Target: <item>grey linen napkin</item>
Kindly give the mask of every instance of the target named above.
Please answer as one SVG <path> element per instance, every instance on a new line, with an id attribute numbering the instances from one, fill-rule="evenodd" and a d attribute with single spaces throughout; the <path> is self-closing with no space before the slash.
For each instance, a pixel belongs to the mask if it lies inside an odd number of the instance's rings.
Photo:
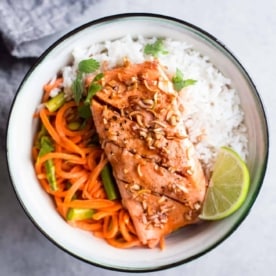
<path id="1" fill-rule="evenodd" d="M 55 35 L 66 32 L 69 28 L 82 21 L 83 17 L 92 12 L 92 5 L 100 0 L 43 0 L 0 0 L 0 32 L 6 45 L 13 56 L 22 57 L 35 57 L 40 55 L 45 48 L 45 43 L 48 44 L 52 42 L 55 38 L 49 40 L 49 36 Z"/>

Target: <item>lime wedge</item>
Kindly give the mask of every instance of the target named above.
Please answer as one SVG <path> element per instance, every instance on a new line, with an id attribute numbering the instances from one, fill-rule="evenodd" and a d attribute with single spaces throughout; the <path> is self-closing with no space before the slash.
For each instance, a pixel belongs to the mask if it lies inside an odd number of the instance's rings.
<path id="1" fill-rule="evenodd" d="M 231 149 L 226 147 L 222 147 L 218 155 L 210 181 L 201 213 L 199 217 L 205 220 L 216 220 L 224 218 L 232 214 L 241 207 L 246 198 L 249 189 L 250 181 L 249 171 L 246 164 L 236 152 Z"/>

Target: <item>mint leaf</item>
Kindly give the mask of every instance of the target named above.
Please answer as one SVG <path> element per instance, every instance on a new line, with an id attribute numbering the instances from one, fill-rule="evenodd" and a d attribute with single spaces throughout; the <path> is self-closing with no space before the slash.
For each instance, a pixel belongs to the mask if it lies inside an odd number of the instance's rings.
<path id="1" fill-rule="evenodd" d="M 83 84 L 82 73 L 79 72 L 77 75 L 77 76 L 73 83 L 71 88 L 73 93 L 73 97 L 76 103 L 79 104 L 81 98 L 83 93 Z"/>
<path id="2" fill-rule="evenodd" d="M 159 54 L 168 54 L 168 52 L 165 48 L 164 46 L 163 39 L 159 38 L 152 44 L 146 44 L 145 49 L 144 47 L 144 52 L 145 54 L 154 56 L 155 58 L 158 57 Z"/>
<path id="3" fill-rule="evenodd" d="M 182 72 L 177 68 L 176 70 L 176 74 L 172 77 L 172 82 L 175 90 L 179 92 L 179 91 L 185 87 L 195 84 L 198 81 L 191 79 L 187 79 L 185 80 Z"/>
<path id="4" fill-rule="evenodd" d="M 95 71 L 100 68 L 100 63 L 94 59 L 88 59 L 80 61 L 80 62 L 78 66 L 78 70 L 83 73 L 91 73 Z"/>

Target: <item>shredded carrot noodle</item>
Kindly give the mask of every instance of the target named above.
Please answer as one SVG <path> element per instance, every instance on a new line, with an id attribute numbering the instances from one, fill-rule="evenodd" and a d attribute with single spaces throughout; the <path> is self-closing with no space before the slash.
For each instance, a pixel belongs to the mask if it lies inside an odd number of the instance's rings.
<path id="1" fill-rule="evenodd" d="M 102 170 L 108 161 L 103 151 L 100 146 L 91 143 L 93 135 L 96 134 L 92 118 L 86 119 L 85 124 L 80 128 L 73 130 L 69 128 L 69 122 L 82 121 L 79 117 L 76 103 L 72 100 L 65 103 L 56 112 L 51 112 L 44 106 L 38 112 L 36 117 L 44 127 L 53 144 L 53 150 L 39 157 L 39 131 L 37 132 L 32 150 L 35 171 L 39 182 L 44 190 L 53 198 L 58 213 L 72 226 L 91 232 L 97 237 L 105 239 L 108 244 L 118 248 L 128 248 L 142 245 L 138 238 L 131 219 L 128 212 L 122 205 L 121 200 L 109 200 L 104 189 L 100 174 Z M 70 208 L 81 209 L 89 209 L 94 211 L 91 218 L 72 220 L 68 219 L 68 212 Z M 56 181 L 57 185 L 57 189 L 53 190 L 47 177 L 47 173 L 45 163 L 50 160 L 53 162 Z M 44 94 L 42 102 L 46 102 L 49 98 L 50 93 L 52 89 L 60 87 L 63 81 L 62 78 L 57 78 L 55 82 L 44 86 Z"/>

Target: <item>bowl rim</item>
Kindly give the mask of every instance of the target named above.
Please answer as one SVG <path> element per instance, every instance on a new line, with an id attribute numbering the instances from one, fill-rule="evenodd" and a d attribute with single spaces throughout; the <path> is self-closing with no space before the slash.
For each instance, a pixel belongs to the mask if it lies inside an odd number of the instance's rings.
<path id="1" fill-rule="evenodd" d="M 147 272 L 158 271 L 175 267 L 187 263 L 204 255 L 219 245 L 231 235 L 245 219 L 249 213 L 262 187 L 267 168 L 269 152 L 269 135 L 268 122 L 264 106 L 260 95 L 255 84 L 244 67 L 237 58 L 221 41 L 211 34 L 203 29 L 195 25 L 184 20 L 163 14 L 142 12 L 123 13 L 106 16 L 88 22 L 77 27 L 63 35 L 48 47 L 44 51 L 31 66 L 22 80 L 18 88 L 11 104 L 6 124 L 5 145 L 6 154 L 5 154 L 8 171 L 9 179 L 16 197 L 26 215 L 40 232 L 50 241 L 65 252 L 74 257 L 91 265 L 113 271 L 130 272 L 140 273 Z M 17 97 L 25 83 L 36 68 L 54 48 L 73 35 L 90 27 L 103 23 L 110 22 L 127 18 L 140 18 L 138 17 L 148 19 L 160 19 L 160 20 L 173 22 L 187 27 L 197 32 L 202 34 L 219 46 L 227 53 L 240 68 L 250 84 L 254 89 L 256 98 L 258 102 L 265 123 L 264 128 L 265 131 L 264 135 L 266 139 L 265 144 L 264 164 L 260 174 L 260 183 L 256 188 L 250 200 L 247 208 L 243 212 L 241 216 L 221 238 L 205 249 L 185 259 L 167 264 L 148 268 L 137 268 L 113 267 L 91 260 L 85 259 L 66 248 L 60 244 L 47 234 L 34 219 L 25 206 L 24 202 L 14 185 L 12 175 L 9 164 L 8 149 L 8 135 L 11 116 Z"/>

